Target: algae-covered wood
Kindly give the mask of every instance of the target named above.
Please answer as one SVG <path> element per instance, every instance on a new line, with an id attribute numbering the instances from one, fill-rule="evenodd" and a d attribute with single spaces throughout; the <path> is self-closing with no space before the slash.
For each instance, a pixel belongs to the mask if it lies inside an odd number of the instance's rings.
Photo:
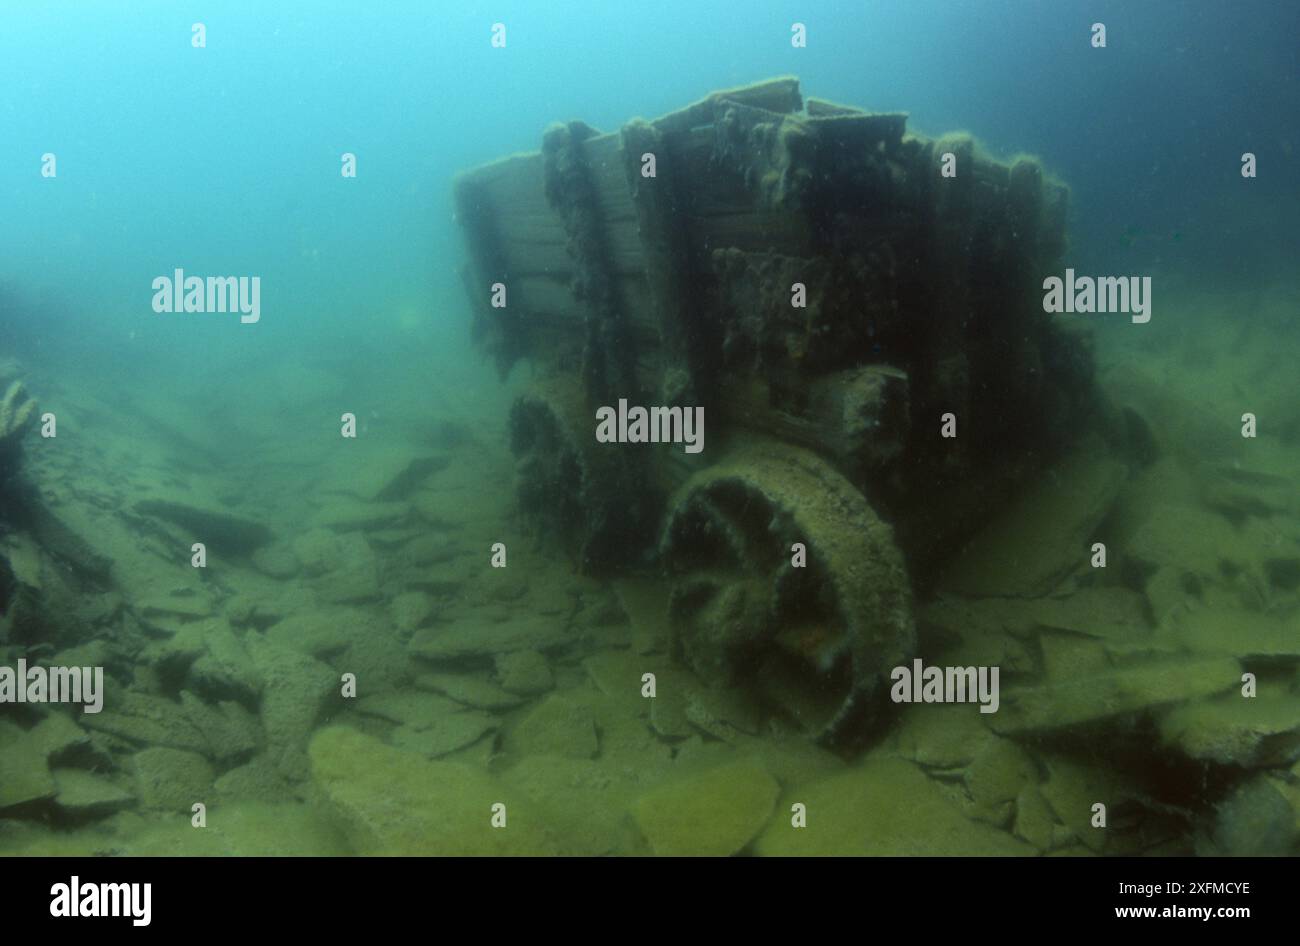
<path id="1" fill-rule="evenodd" d="M 796 78 L 784 77 L 713 93 L 669 115 L 602 133 L 578 121 L 551 127 L 539 153 L 513 156 L 463 174 L 456 183 L 457 208 L 470 250 L 466 278 L 480 337 L 504 370 L 523 357 L 541 374 L 573 377 L 587 413 L 622 396 L 636 403 L 704 405 L 717 443 L 742 430 L 813 449 L 900 523 L 899 534 L 913 563 L 979 522 L 990 497 L 1006 495 L 1008 484 L 1050 460 L 1070 439 L 1063 417 L 1088 415 L 1092 398 L 1089 346 L 1044 315 L 1035 297 L 1042 274 L 1062 252 L 1068 192 L 1033 159 L 996 160 L 964 132 L 931 139 L 908 131 L 905 112 L 877 112 L 803 96 Z M 963 435 L 955 446 L 935 435 L 942 415 L 959 417 Z M 648 478 L 671 489 L 686 471 L 676 462 Z M 956 505 L 936 519 L 929 495 L 944 490 Z M 493 305 L 493 286 L 506 289 L 504 305 Z"/>

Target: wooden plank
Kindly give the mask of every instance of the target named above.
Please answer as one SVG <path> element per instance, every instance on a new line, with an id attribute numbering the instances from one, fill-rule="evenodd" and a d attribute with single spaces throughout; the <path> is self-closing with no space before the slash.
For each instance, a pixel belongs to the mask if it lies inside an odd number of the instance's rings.
<path id="1" fill-rule="evenodd" d="M 649 389 L 671 404 L 697 402 L 700 396 L 694 380 L 702 370 L 701 303 L 691 267 L 689 217 L 678 212 L 682 182 L 673 175 L 643 177 L 642 153 L 651 152 L 673 162 L 664 135 L 648 123 L 637 121 L 626 124 L 622 131 L 627 186 L 635 207 L 644 265 L 647 302 L 659 329 L 660 369 Z"/>
<path id="2" fill-rule="evenodd" d="M 500 242 L 507 272 L 511 278 L 534 275 L 546 275 L 559 278 L 573 276 L 575 266 L 567 247 L 567 236 L 559 240 L 533 239 L 508 230 Z M 607 229 L 605 245 L 610 272 L 619 276 L 638 276 L 644 273 L 644 259 L 634 221 L 627 221 Z"/>
<path id="3" fill-rule="evenodd" d="M 519 307 L 531 320 L 534 316 L 545 318 L 548 322 L 581 325 L 586 317 L 585 309 L 572 293 L 569 278 L 540 275 L 515 277 L 508 285 L 510 305 Z M 642 275 L 620 277 L 616 282 L 616 292 L 623 304 L 625 316 L 638 345 L 656 349 L 660 342 L 660 328 L 648 286 Z"/>
<path id="4" fill-rule="evenodd" d="M 770 251 L 789 256 L 804 256 L 812 253 L 814 235 L 811 223 L 805 216 L 792 214 L 786 211 L 751 211 L 753 212 L 698 217 L 692 221 L 697 252 L 706 255 L 717 249 L 734 247 L 746 252 Z"/>
<path id="5" fill-rule="evenodd" d="M 551 212 L 545 197 L 542 157 L 538 151 L 526 154 L 515 155 L 460 175 L 457 181 L 458 187 L 462 180 L 473 184 L 490 199 L 495 209 L 512 215 L 546 214 Z"/>
<path id="6" fill-rule="evenodd" d="M 587 140 L 583 144 L 583 153 L 588 165 L 590 179 L 600 205 L 602 219 L 607 223 L 630 222 L 635 223 L 636 215 L 625 176 L 620 134 L 614 133 Z"/>
<path id="7" fill-rule="evenodd" d="M 568 236 L 561 218 L 545 199 L 542 155 L 534 153 L 514 156 L 461 176 L 473 185 L 495 227 L 497 242 L 506 272 L 512 278 L 535 275 L 567 277 L 576 269 L 568 250 Z M 618 135 L 602 135 L 585 141 L 582 145 L 595 195 L 612 273 L 628 275 L 640 274 L 644 266 L 634 211 L 621 164 L 622 156 Z"/>
<path id="8" fill-rule="evenodd" d="M 833 144 L 841 147 L 867 149 L 883 145 L 888 152 L 894 152 L 901 144 L 906 126 L 908 113 L 873 113 L 861 112 L 854 114 L 836 114 L 808 119 L 808 123 L 824 144 Z"/>
<path id="9" fill-rule="evenodd" d="M 819 117 L 845 115 L 859 115 L 866 114 L 865 110 L 854 106 L 847 106 L 816 97 L 807 97 L 805 101 L 805 111 L 811 117 Z"/>
<path id="10" fill-rule="evenodd" d="M 657 347 L 660 342 L 661 328 L 650 290 L 646 278 L 643 274 L 621 276 L 618 281 L 618 292 L 623 303 L 625 315 L 631 328 L 636 332 L 639 342 Z"/>
<path id="11" fill-rule="evenodd" d="M 512 279 L 509 285 L 509 292 L 514 298 L 509 301 L 511 306 L 517 305 L 531 316 L 545 316 L 558 320 L 580 321 L 582 317 L 580 307 L 573 297 L 568 279 L 545 276 L 529 276 Z"/>
<path id="12" fill-rule="evenodd" d="M 715 92 L 685 108 L 668 114 L 650 122 L 662 132 L 683 131 L 712 122 L 715 104 L 721 101 L 731 101 L 781 114 L 787 114 L 800 111 L 802 104 L 798 77 L 784 76 L 740 87 Z"/>
<path id="13" fill-rule="evenodd" d="M 506 238 L 501 241 L 502 250 L 506 261 L 506 269 L 510 281 L 523 277 L 538 275 L 567 278 L 572 275 L 574 267 L 564 242 L 539 242 Z"/>
<path id="14" fill-rule="evenodd" d="M 665 137 L 673 161 L 668 168 L 660 167 L 660 173 L 670 173 L 683 184 L 680 189 L 685 196 L 684 201 L 691 216 L 706 217 L 752 211 L 756 204 L 756 196 L 745 180 L 739 175 L 716 165 L 714 158 L 716 139 L 714 129 L 710 126 L 697 128 L 685 133 Z"/>

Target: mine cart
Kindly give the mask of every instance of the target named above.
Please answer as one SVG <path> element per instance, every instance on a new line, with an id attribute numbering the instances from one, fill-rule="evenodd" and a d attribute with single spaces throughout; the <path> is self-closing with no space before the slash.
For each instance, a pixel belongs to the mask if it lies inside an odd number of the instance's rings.
<path id="1" fill-rule="evenodd" d="M 523 358 L 536 381 L 513 407 L 509 435 L 517 458 L 519 511 L 542 538 L 591 573 L 619 574 L 654 569 L 671 578 L 671 655 L 708 680 L 745 679 L 813 733 L 835 739 L 860 714 L 866 697 L 915 650 L 912 593 L 976 526 L 1074 435 L 1094 399 L 1088 338 L 1043 312 L 1041 285 L 1062 254 L 1068 191 L 1031 158 L 994 161 L 964 133 L 933 139 L 907 132 L 905 113 L 874 113 L 802 96 L 794 77 L 712 94 L 679 112 L 604 134 L 577 120 L 545 131 L 539 152 L 513 156 L 463 174 L 455 184 L 456 210 L 470 250 L 464 274 L 478 338 L 504 371 Z M 620 403 L 705 409 L 705 448 L 694 455 L 678 444 L 603 443 L 595 437 L 597 410 Z"/>

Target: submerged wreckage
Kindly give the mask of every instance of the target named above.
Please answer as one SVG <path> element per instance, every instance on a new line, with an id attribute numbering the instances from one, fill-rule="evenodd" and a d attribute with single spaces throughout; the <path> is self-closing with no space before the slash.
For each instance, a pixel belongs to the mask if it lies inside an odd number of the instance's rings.
<path id="1" fill-rule="evenodd" d="M 551 127 L 539 152 L 510 157 L 460 176 L 454 197 L 471 255 L 464 273 L 479 337 L 504 371 L 521 358 L 533 363 L 536 380 L 510 417 L 521 511 L 541 534 L 590 571 L 616 574 L 654 566 L 671 575 L 671 654 L 710 680 L 746 680 L 808 731 L 831 739 L 843 735 L 893 668 L 915 653 L 912 590 L 1011 494 L 1085 428 L 1094 404 L 1091 347 L 1075 326 L 1043 313 L 1040 285 L 1063 251 L 1067 193 L 1033 158 L 994 161 L 962 133 L 935 140 L 907 132 L 905 114 L 878 114 L 802 96 L 795 78 L 781 78 L 711 95 L 679 112 L 603 134 L 578 121 Z M 709 447 L 698 453 L 668 445 L 600 442 L 596 421 L 620 402 L 704 410 Z"/>

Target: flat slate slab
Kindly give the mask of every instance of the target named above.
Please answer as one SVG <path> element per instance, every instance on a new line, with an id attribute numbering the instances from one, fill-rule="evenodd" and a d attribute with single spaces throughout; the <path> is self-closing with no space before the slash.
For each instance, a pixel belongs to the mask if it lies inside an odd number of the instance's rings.
<path id="1" fill-rule="evenodd" d="M 1055 730 L 1220 693 L 1240 685 L 1241 667 L 1236 659 L 1216 657 L 1177 657 L 1148 661 L 1102 673 L 1080 676 L 1039 686 L 1002 690 L 1000 710 L 988 716 L 988 723 L 995 731 L 1005 734 Z"/>
<path id="2" fill-rule="evenodd" d="M 531 650 L 521 650 L 498 655 L 495 660 L 497 678 L 501 687 L 508 692 L 526 695 L 531 695 L 551 690 L 554 685 L 554 678 L 548 662 L 542 654 Z"/>
<path id="3" fill-rule="evenodd" d="M 755 854 L 768 856 L 1028 856 L 1035 849 L 1006 832 L 968 818 L 945 787 L 908 761 L 874 752 L 847 771 L 811 782 L 784 798 L 754 843 Z M 805 804 L 808 814 L 807 827 L 792 828 L 789 804 L 795 801 Z"/>
<path id="4" fill-rule="evenodd" d="M 450 625 L 420 629 L 407 646 L 413 656 L 432 661 L 454 661 L 470 659 L 490 660 L 499 654 L 521 650 L 546 651 L 560 649 L 572 643 L 572 636 L 565 623 L 551 618 L 533 617 L 517 617 L 501 623 L 489 624 L 464 619 Z"/>
<path id="5" fill-rule="evenodd" d="M 1170 640 L 1199 653 L 1228 655 L 1254 659 L 1265 658 L 1287 663 L 1300 661 L 1300 617 L 1283 618 L 1261 613 L 1242 610 L 1209 608 L 1178 613 L 1172 628 L 1161 634 Z"/>
<path id="6" fill-rule="evenodd" d="M 104 710 L 97 714 L 86 714 L 81 717 L 80 723 L 87 728 L 107 733 L 140 745 L 168 747 L 199 752 L 206 751 L 207 743 L 203 735 L 186 717 L 180 704 L 166 699 L 128 690 L 115 690 L 110 688 L 106 695 Z"/>
<path id="7" fill-rule="evenodd" d="M 672 781 L 650 792 L 635 802 L 632 808 L 633 817 L 655 854 L 662 856 L 730 856 L 744 849 L 763 828 L 772 815 L 779 788 L 776 782 L 758 762 L 745 760 L 730 763 L 692 777 Z"/>
<path id="8" fill-rule="evenodd" d="M 461 711 L 461 705 L 446 697 L 415 691 L 393 691 L 362 697 L 356 701 L 355 708 L 360 713 L 400 724 L 410 725 L 416 728 L 428 728 L 438 717 Z"/>
<path id="9" fill-rule="evenodd" d="M 56 783 L 47 767 L 45 751 L 39 740 L 12 723 L 0 720 L 0 811 L 15 806 L 52 797 L 57 793 Z"/>
<path id="10" fill-rule="evenodd" d="M 130 807 L 136 803 L 133 794 L 107 779 L 83 770 L 66 768 L 54 770 L 53 775 L 57 788 L 55 802 L 57 806 L 69 812 L 83 814 L 106 814 Z"/>
<path id="11" fill-rule="evenodd" d="M 1126 466 L 1108 457 L 1105 450 L 1086 445 L 1037 480 L 1037 484 L 968 543 L 940 583 L 942 590 L 975 596 L 1036 596 L 1048 593 L 1067 573 L 1088 563 L 1091 544 L 1103 538 L 1094 533 L 1116 498 L 1126 476 Z"/>
<path id="12" fill-rule="evenodd" d="M 553 854 L 557 848 L 543 819 L 537 816 L 528 799 L 480 770 L 458 763 L 429 761 L 418 754 L 390 746 L 358 732 L 341 727 L 329 727 L 315 734 L 310 747 L 312 776 L 325 805 L 336 812 L 355 852 L 362 855 L 457 856 L 490 854 L 523 856 Z M 503 830 L 491 827 L 491 806 L 497 802 L 507 806 L 509 827 Z"/>
<path id="13" fill-rule="evenodd" d="M 331 666 L 254 633 L 246 638 L 247 649 L 265 683 L 260 704 L 260 715 L 266 738 L 267 751 L 285 777 L 292 779 L 306 775 L 307 765 L 305 750 L 308 739 L 331 702 L 339 697 L 339 675 Z"/>
<path id="14" fill-rule="evenodd" d="M 558 694 L 552 694 L 544 699 L 521 720 L 510 734 L 509 748 L 528 755 L 549 754 L 578 759 L 590 759 L 597 755 L 599 745 L 593 712 L 585 702 Z"/>
<path id="15" fill-rule="evenodd" d="M 138 601 L 135 606 L 139 613 L 148 618 L 179 618 L 185 620 L 195 620 L 208 617 L 213 612 L 213 603 L 207 595 L 200 594 L 190 595 L 154 595 Z"/>
<path id="16" fill-rule="evenodd" d="M 1105 639 L 1133 640 L 1150 634 L 1151 630 L 1145 611 L 1145 602 L 1141 594 L 1125 589 L 1108 587 L 1082 590 L 1066 597 L 1022 598 L 971 598 L 942 595 L 924 605 L 918 612 L 918 623 L 934 626 L 961 638 L 973 628 L 1003 631 L 1022 637 L 1030 636 L 1043 629 L 1057 629 Z"/>
<path id="17" fill-rule="evenodd" d="M 204 754 L 215 761 L 222 763 L 241 760 L 255 754 L 262 746 L 262 735 L 259 717 L 240 703 L 233 701 L 220 701 L 214 705 L 205 702 L 190 691 L 186 690 L 181 693 L 182 708 L 187 720 L 204 736 L 207 748 Z"/>
<path id="18" fill-rule="evenodd" d="M 220 509 L 195 505 L 185 502 L 157 499 L 138 501 L 134 507 L 136 512 L 170 522 L 193 534 L 194 541 L 203 542 L 211 549 L 240 553 L 250 553 L 274 540 L 273 532 L 261 522 L 234 515 Z"/>
<path id="19" fill-rule="evenodd" d="M 47 758 L 54 758 L 75 747 L 86 744 L 89 740 L 88 734 L 68 715 L 62 712 L 50 712 L 30 730 L 29 736 L 38 742 Z"/>
<path id="20" fill-rule="evenodd" d="M 374 530 L 388 528 L 404 522 L 409 518 L 411 511 L 409 504 L 400 502 L 371 502 L 342 499 L 333 499 L 314 514 L 310 525 L 338 532 Z"/>
<path id="21" fill-rule="evenodd" d="M 525 701 L 524 697 L 511 693 L 484 679 L 473 675 L 444 673 L 430 673 L 417 676 L 414 683 L 417 688 L 442 694 L 460 704 L 482 710 L 506 710 L 519 705 Z"/>
<path id="22" fill-rule="evenodd" d="M 194 803 L 207 801 L 211 795 L 214 772 L 208 760 L 198 753 L 164 747 L 152 747 L 136 753 L 132 759 L 138 795 L 144 806 L 172 812 L 189 812 Z"/>
<path id="23" fill-rule="evenodd" d="M 497 728 L 497 722 L 492 716 L 474 711 L 464 711 L 442 715 L 428 725 L 420 728 L 408 725 L 400 727 L 391 734 L 392 743 L 397 747 L 414 752 L 431 759 L 440 757 L 470 745 Z"/>
<path id="24" fill-rule="evenodd" d="M 447 467 L 451 460 L 450 454 L 416 452 L 410 449 L 366 448 L 361 444 L 354 444 L 362 449 L 338 465 L 331 480 L 322 486 L 322 491 L 345 493 L 366 501 L 379 501 L 406 498 L 429 477 Z"/>
<path id="25" fill-rule="evenodd" d="M 1221 764 L 1246 767 L 1285 766 L 1300 759 L 1300 699 L 1289 693 L 1264 692 L 1252 698 L 1243 697 L 1239 691 L 1233 691 L 1218 697 L 1190 702 L 1172 709 L 1159 723 L 1161 735 L 1166 744 L 1178 749 L 1188 756 Z"/>

